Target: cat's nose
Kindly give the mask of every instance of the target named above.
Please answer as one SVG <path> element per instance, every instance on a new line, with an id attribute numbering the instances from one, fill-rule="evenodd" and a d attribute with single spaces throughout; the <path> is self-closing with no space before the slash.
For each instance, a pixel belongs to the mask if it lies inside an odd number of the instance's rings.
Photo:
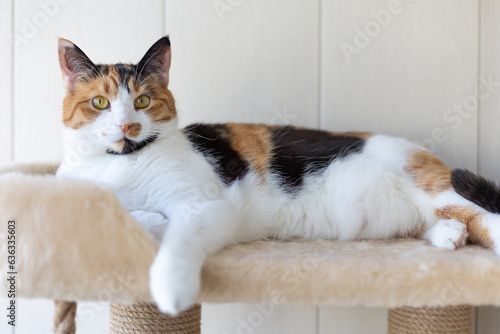
<path id="1" fill-rule="evenodd" d="M 117 124 L 117 126 L 121 127 L 122 131 L 122 132 L 126 133 L 131 125 L 133 124 L 131 123 L 126 123 L 128 124 L 121 125 Z"/>

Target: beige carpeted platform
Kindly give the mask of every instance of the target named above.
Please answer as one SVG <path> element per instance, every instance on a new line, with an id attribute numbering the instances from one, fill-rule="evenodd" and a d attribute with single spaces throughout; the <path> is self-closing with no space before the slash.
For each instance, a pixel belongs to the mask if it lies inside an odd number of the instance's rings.
<path id="1" fill-rule="evenodd" d="M 426 241 L 408 239 L 350 242 L 320 241 L 260 241 L 232 246 L 209 258 L 203 271 L 203 288 L 198 300 L 202 302 L 270 302 L 282 304 L 312 304 L 384 306 L 388 307 L 434 305 L 500 305 L 500 258 L 491 251 L 475 246 L 468 246 L 457 251 L 447 251 L 430 247 Z M 121 206 L 112 192 L 80 181 L 60 180 L 51 175 L 28 175 L 54 172 L 54 165 L 11 165 L 0 168 L 0 218 L 2 229 L 0 233 L 0 246 L 1 294 L 6 295 L 7 254 L 6 249 L 6 225 L 8 220 L 15 218 L 18 238 L 17 247 L 18 297 L 38 297 L 67 300 L 106 300 L 118 302 L 149 301 L 148 269 L 153 260 L 157 246 Z"/>

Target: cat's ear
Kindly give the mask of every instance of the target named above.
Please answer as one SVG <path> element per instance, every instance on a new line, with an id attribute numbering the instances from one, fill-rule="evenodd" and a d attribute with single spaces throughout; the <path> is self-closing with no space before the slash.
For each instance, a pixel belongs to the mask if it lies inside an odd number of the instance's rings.
<path id="1" fill-rule="evenodd" d="M 139 78 L 148 76 L 153 74 L 157 74 L 164 83 L 168 85 L 168 75 L 170 67 L 171 61 L 171 51 L 169 37 L 165 36 L 160 39 L 156 42 L 153 45 L 146 53 L 137 66 L 138 76 Z"/>
<path id="2" fill-rule="evenodd" d="M 65 87 L 71 91 L 74 89 L 75 82 L 79 80 L 91 77 L 98 73 L 98 69 L 94 63 L 90 60 L 80 48 L 68 40 L 60 38 L 58 45 L 59 61 Z"/>

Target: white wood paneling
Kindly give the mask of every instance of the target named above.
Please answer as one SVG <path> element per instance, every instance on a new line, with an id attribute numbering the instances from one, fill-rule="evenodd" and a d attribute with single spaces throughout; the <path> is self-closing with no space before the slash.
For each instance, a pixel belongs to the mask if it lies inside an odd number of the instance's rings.
<path id="1" fill-rule="evenodd" d="M 15 113 L 16 117 L 15 138 L 15 148 L 16 160 L 21 161 L 46 160 L 60 160 L 62 153 L 60 136 L 63 90 L 57 55 L 57 37 L 63 37 L 71 40 L 84 50 L 94 62 L 137 62 L 147 50 L 162 34 L 162 2 L 155 0 L 136 1 L 124 0 L 119 2 L 94 0 L 88 1 L 79 1 L 55 0 L 49 1 L 27 0 L 16 2 L 15 15 L 15 33 L 24 38 L 22 43 L 16 48 L 15 65 L 16 80 L 15 85 Z"/>
<path id="2" fill-rule="evenodd" d="M 489 77 L 495 83 L 490 90 L 484 90 L 482 94 L 487 94 L 487 98 L 483 99 L 480 104 L 479 115 L 479 123 L 478 134 L 479 138 L 478 149 L 478 163 L 479 167 L 478 171 L 481 175 L 500 182 L 500 158 L 499 154 L 500 150 L 500 135 L 498 128 L 500 121 L 500 16 L 500 2 L 493 0 L 481 0 L 481 47 L 479 51 L 480 55 L 480 76 L 484 79 L 489 80 Z M 478 334 L 495 334 L 500 333 L 500 309 L 493 307 L 482 307 L 477 309 L 477 317 L 476 326 Z"/>
<path id="3" fill-rule="evenodd" d="M 7 322 L 11 320 L 10 319 L 6 317 L 5 318 L 1 317 L 3 318 L 1 322 L 0 323 L 0 333 L 5 334 L 14 334 L 14 327 L 10 326 Z M 6 310 L 7 313 L 7 308 L 10 304 L 10 300 L 6 297 L 0 296 L 0 307 L 2 311 Z"/>
<path id="4" fill-rule="evenodd" d="M 11 121 L 12 111 L 11 98 L 12 94 L 11 85 L 13 74 L 11 65 L 12 57 L 11 39 L 12 27 L 12 0 L 0 1 L 0 64 L 3 64 L 2 76 L 0 76 L 0 163 L 11 162 L 12 154 L 12 132 Z M 4 316 L 0 322 L 0 333 L 10 334 L 14 332 L 14 328 L 8 324 L 9 319 Z M 0 310 L 6 310 L 11 301 L 7 297 L 0 296 Z M 5 230 L 0 231 L 0 237 L 3 243 L 7 236 Z M 3 230 L 6 226 L 6 222 L 2 222 L 0 225 Z"/>
<path id="5" fill-rule="evenodd" d="M 0 163 L 4 163 L 11 160 L 12 147 L 11 122 L 12 111 L 11 100 L 12 92 L 11 88 L 12 74 L 11 62 L 12 58 L 11 55 L 12 51 L 11 47 L 12 19 L 12 0 L 0 1 L 0 32 L 3 34 L 0 37 L 0 63 L 3 64 L 3 74 L 0 78 Z M 8 334 L 13 333 L 13 327 L 8 325 L 8 319 L 4 317 L 0 323 L 0 333 L 4 333 Z M 6 310 L 10 300 L 2 296 L 0 299 L 0 309 Z M 0 237 L 2 241 L 7 239 L 5 231 L 0 231 Z M 5 222 L 0 227 L 5 228 Z"/>
<path id="6" fill-rule="evenodd" d="M 478 66 L 478 1 L 464 0 L 425 0 L 419 1 L 397 0 L 349 1 L 324 1 L 322 16 L 323 20 L 322 41 L 322 115 L 324 128 L 339 130 L 367 130 L 406 137 L 411 140 L 418 139 L 451 166 L 459 166 L 476 170 L 477 120 L 477 106 L 473 97 L 476 89 Z M 454 105 L 465 105 L 462 111 L 453 111 Z"/>
<path id="7" fill-rule="evenodd" d="M 41 299 L 27 299 L 22 298 L 17 299 L 18 309 L 16 330 L 15 334 L 36 333 L 53 333 L 53 314 L 55 309 L 53 300 Z M 77 328 L 77 334 L 95 334 L 93 333 L 105 334 L 109 332 L 109 303 L 102 303 L 78 302 L 76 322 Z M 10 332 L 0 331 L 0 333 L 10 334 Z"/>
<path id="8" fill-rule="evenodd" d="M 105 334 L 109 333 L 109 327 L 110 323 L 109 318 L 109 303 L 105 302 L 79 302 L 77 307 L 77 311 L 76 324 L 77 330 L 76 334 L 91 334 L 96 333 L 101 334 Z"/>
<path id="9" fill-rule="evenodd" d="M 480 76 L 486 80 L 490 78 L 494 83 L 491 88 L 491 91 L 485 90 L 482 92 L 489 97 L 482 100 L 480 105 L 479 122 L 479 172 L 483 175 L 500 181 L 500 171 L 499 167 L 500 161 L 500 131 L 497 130 L 500 123 L 500 15 L 500 2 L 493 0 L 483 0 L 481 15 L 482 19 L 481 26 L 481 34 L 482 38 L 480 51 L 481 59 Z"/>
<path id="10" fill-rule="evenodd" d="M 311 334 L 316 333 L 316 308 L 313 306 L 301 306 L 291 307 L 264 303 L 259 305 L 241 304 L 204 304 L 202 308 L 202 334 L 233 334 L 237 333 L 268 334 L 275 333 L 298 334 Z"/>
<path id="11" fill-rule="evenodd" d="M 347 307 L 322 307 L 320 330 L 320 334 L 335 334 L 339 333 L 346 334 L 383 334 L 387 333 L 387 308 Z"/>
<path id="12" fill-rule="evenodd" d="M 53 301 L 45 299 L 29 299 L 19 298 L 17 301 L 18 305 L 17 324 L 15 330 L 15 334 L 36 333 L 53 333 L 53 314 L 55 309 Z"/>
<path id="13" fill-rule="evenodd" d="M 1 34 L 0 39 L 0 64 L 2 64 L 2 74 L 0 77 L 0 163 L 11 161 L 12 153 L 12 129 L 11 125 L 12 107 L 11 101 L 12 93 L 11 87 L 13 75 L 11 64 L 12 64 L 12 50 L 11 46 L 12 20 L 12 0 L 5 0 L 0 2 L 0 30 Z"/>
<path id="14" fill-rule="evenodd" d="M 218 121 L 257 122 L 281 124 L 296 124 L 317 127 L 318 57 L 318 3 L 298 0 L 204 1 L 187 0 L 167 2 L 167 30 L 171 37 L 173 54 L 170 80 L 171 88 L 176 98 L 181 124 L 204 121 Z"/>

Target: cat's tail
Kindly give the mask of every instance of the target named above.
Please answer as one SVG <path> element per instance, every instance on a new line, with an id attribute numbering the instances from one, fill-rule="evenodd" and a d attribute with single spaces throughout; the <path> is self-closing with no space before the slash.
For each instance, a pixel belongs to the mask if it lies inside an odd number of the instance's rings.
<path id="1" fill-rule="evenodd" d="M 461 196 L 488 211 L 492 213 L 500 213 L 500 187 L 495 184 L 495 183 L 464 169 L 454 169 L 451 174 L 451 182 L 454 189 Z"/>

